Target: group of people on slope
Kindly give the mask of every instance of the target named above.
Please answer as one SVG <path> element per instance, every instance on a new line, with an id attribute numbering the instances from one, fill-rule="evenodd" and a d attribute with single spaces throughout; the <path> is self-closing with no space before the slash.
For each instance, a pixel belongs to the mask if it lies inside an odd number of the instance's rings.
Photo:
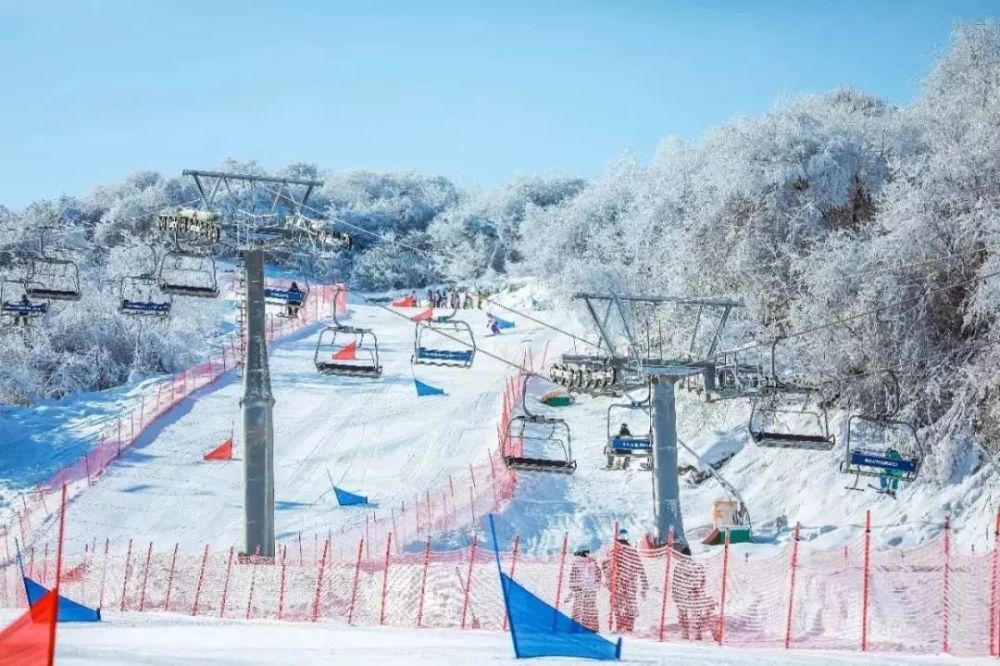
<path id="1" fill-rule="evenodd" d="M 435 308 L 447 308 L 468 310 L 473 309 L 482 309 L 488 295 L 486 291 L 466 288 L 454 288 L 450 289 L 428 289 L 426 293 L 426 305 Z"/>
<path id="2" fill-rule="evenodd" d="M 576 550 L 569 576 L 568 595 L 564 602 L 572 602 L 571 613 L 574 621 L 595 632 L 600 630 L 597 597 L 602 585 L 610 591 L 613 630 L 619 633 L 633 632 L 639 608 L 639 599 L 645 600 L 650 587 L 638 550 L 629 542 L 627 529 L 620 529 L 615 543 L 605 561 L 598 563 L 586 548 Z M 683 639 L 701 640 L 706 631 L 716 638 L 720 629 L 716 603 L 706 591 L 706 574 L 704 566 L 691 558 L 691 551 L 687 544 L 681 544 L 676 551 L 680 556 L 673 559 L 673 571 L 670 582 L 671 596 L 677 608 L 678 619 Z"/>

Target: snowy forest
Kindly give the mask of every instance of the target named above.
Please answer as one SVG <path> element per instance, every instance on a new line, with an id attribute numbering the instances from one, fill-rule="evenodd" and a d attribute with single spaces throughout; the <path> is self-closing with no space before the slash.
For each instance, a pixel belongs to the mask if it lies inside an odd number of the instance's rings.
<path id="1" fill-rule="evenodd" d="M 732 119 L 695 141 L 666 138 L 647 165 L 632 155 L 619 156 L 591 181 L 556 175 L 518 177 L 494 189 L 462 189 L 444 177 L 409 173 L 325 172 L 315 165 L 291 164 L 278 175 L 317 177 L 325 182 L 309 200 L 318 218 L 354 227 L 355 247 L 322 264 L 290 266 L 317 280 L 347 280 L 355 290 L 384 291 L 444 282 L 498 285 L 511 278 L 534 276 L 551 288 L 551 307 L 570 307 L 569 296 L 579 290 L 694 296 L 732 296 L 744 301 L 722 347 L 767 355 L 774 336 L 786 336 L 775 364 L 784 377 L 818 387 L 829 405 L 880 414 L 899 413 L 920 426 L 934 452 L 940 479 L 977 463 L 971 441 L 995 450 L 1000 432 L 1000 371 L 994 323 L 1000 312 L 1000 31 L 998 24 L 961 25 L 908 106 L 897 107 L 852 88 L 781 100 L 765 116 Z M 135 323 L 118 314 L 114 305 L 121 277 L 148 271 L 163 246 L 150 213 L 198 199 L 192 185 L 178 176 L 142 172 L 82 197 L 40 201 L 18 212 L 0 207 L 0 272 L 15 276 L 40 242 L 68 253 L 79 264 L 85 297 L 46 314 L 45 325 L 0 333 L 0 404 L 20 404 L 118 385 L 134 376 L 174 370 L 208 350 L 193 348 L 189 340 L 211 340 L 220 330 L 220 304 L 185 303 L 163 324 Z M 656 328 L 682 353 L 690 333 L 676 312 L 657 313 Z M 227 162 L 223 170 L 263 172 L 255 163 Z"/>

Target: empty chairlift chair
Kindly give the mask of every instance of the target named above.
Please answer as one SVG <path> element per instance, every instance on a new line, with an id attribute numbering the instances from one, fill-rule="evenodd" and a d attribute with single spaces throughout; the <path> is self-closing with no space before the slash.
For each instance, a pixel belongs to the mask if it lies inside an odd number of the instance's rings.
<path id="1" fill-rule="evenodd" d="M 574 473 L 577 465 L 572 453 L 570 428 L 565 420 L 531 413 L 527 407 L 527 386 L 530 375 L 526 375 L 522 387 L 522 414 L 515 416 L 510 419 L 504 441 L 503 452 L 503 459 L 509 469 L 527 471 L 566 474 Z"/>
<path id="2" fill-rule="evenodd" d="M 753 398 L 748 430 L 754 442 L 760 447 L 823 451 L 830 451 L 834 446 L 837 438 L 830 433 L 826 410 L 818 406 L 812 409 L 808 408 L 808 395 L 804 396 L 805 404 L 802 408 L 797 408 L 786 402 L 788 396 L 780 394 Z"/>
<path id="3" fill-rule="evenodd" d="M 161 263 L 159 274 L 159 284 L 162 291 L 167 294 L 192 297 L 215 298 L 219 293 L 215 261 L 212 256 L 180 251 L 174 251 L 166 254 Z"/>
<path id="4" fill-rule="evenodd" d="M 168 317 L 172 308 L 172 296 L 168 293 L 164 293 L 160 288 L 158 280 L 153 275 L 142 275 L 140 276 L 130 276 L 123 278 L 120 289 L 120 302 L 119 311 L 124 314 L 143 317 Z"/>
<path id="5" fill-rule="evenodd" d="M 652 425 L 648 403 L 634 402 L 629 404 L 614 404 L 609 406 L 607 414 L 607 442 L 604 452 L 607 459 L 607 469 L 627 469 L 632 458 L 642 460 L 641 469 L 650 470 L 653 442 Z M 629 416 L 642 412 L 643 417 L 641 427 L 629 424 Z M 637 420 L 633 417 L 633 423 Z"/>
<path id="6" fill-rule="evenodd" d="M 79 300 L 81 296 L 78 265 L 70 259 L 52 255 L 39 255 L 31 261 L 28 279 L 26 283 L 28 297 L 38 299 L 61 300 Z"/>
<path id="7" fill-rule="evenodd" d="M 321 330 L 314 356 L 314 361 L 317 371 L 323 374 L 341 376 L 379 378 L 382 373 L 379 357 L 378 341 L 372 330 L 341 325 L 337 325 Z"/>
<path id="8" fill-rule="evenodd" d="M 9 321 L 26 324 L 29 319 L 41 316 L 48 311 L 48 301 L 32 298 L 29 294 L 32 286 L 23 280 L 9 280 L 5 279 L 0 282 L 0 319 L 5 323 Z"/>
<path id="9" fill-rule="evenodd" d="M 471 328 L 466 321 L 452 319 L 453 315 L 438 317 L 429 321 L 416 321 L 414 351 L 411 362 L 417 364 L 464 368 L 470 368 L 475 360 L 476 344 Z"/>

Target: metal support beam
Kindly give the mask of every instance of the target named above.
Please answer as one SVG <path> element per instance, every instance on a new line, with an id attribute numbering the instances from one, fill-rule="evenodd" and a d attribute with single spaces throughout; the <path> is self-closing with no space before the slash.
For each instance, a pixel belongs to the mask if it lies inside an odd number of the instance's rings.
<path id="1" fill-rule="evenodd" d="M 247 341 L 244 362 L 244 394 L 241 403 L 243 411 L 245 504 L 245 554 L 273 558 L 275 550 L 273 421 L 272 408 L 275 401 L 271 391 L 267 352 L 264 289 L 264 252 L 260 249 L 252 249 L 245 252 L 246 315 Z"/>
<path id="2" fill-rule="evenodd" d="M 657 375 L 652 377 L 654 442 L 653 452 L 656 535 L 659 543 L 663 544 L 667 543 L 670 533 L 673 533 L 675 543 L 686 543 L 682 519 L 679 492 L 678 458 L 675 395 L 676 376 Z"/>

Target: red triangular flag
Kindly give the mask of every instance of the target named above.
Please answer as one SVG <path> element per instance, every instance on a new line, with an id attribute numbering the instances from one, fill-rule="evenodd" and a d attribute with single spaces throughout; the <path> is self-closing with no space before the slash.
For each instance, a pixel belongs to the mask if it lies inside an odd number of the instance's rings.
<path id="1" fill-rule="evenodd" d="M 54 652 L 55 633 L 53 629 L 57 619 L 58 593 L 55 589 L 48 592 L 32 607 L 0 633 L 0 666 L 47 666 L 51 663 L 50 659 Z"/>
<path id="2" fill-rule="evenodd" d="M 356 360 L 356 352 L 357 342 L 351 342 L 332 355 L 332 360 Z"/>
<path id="3" fill-rule="evenodd" d="M 416 300 L 411 296 L 407 296 L 392 302 L 391 304 L 396 307 L 416 307 Z"/>
<path id="4" fill-rule="evenodd" d="M 217 447 L 208 453 L 204 454 L 203 459 L 207 461 L 227 461 L 232 459 L 233 449 L 233 438 L 230 437 Z"/>
<path id="5" fill-rule="evenodd" d="M 411 321 L 430 321 L 433 316 L 433 308 L 427 308 L 427 309 L 417 314 L 410 317 Z"/>

